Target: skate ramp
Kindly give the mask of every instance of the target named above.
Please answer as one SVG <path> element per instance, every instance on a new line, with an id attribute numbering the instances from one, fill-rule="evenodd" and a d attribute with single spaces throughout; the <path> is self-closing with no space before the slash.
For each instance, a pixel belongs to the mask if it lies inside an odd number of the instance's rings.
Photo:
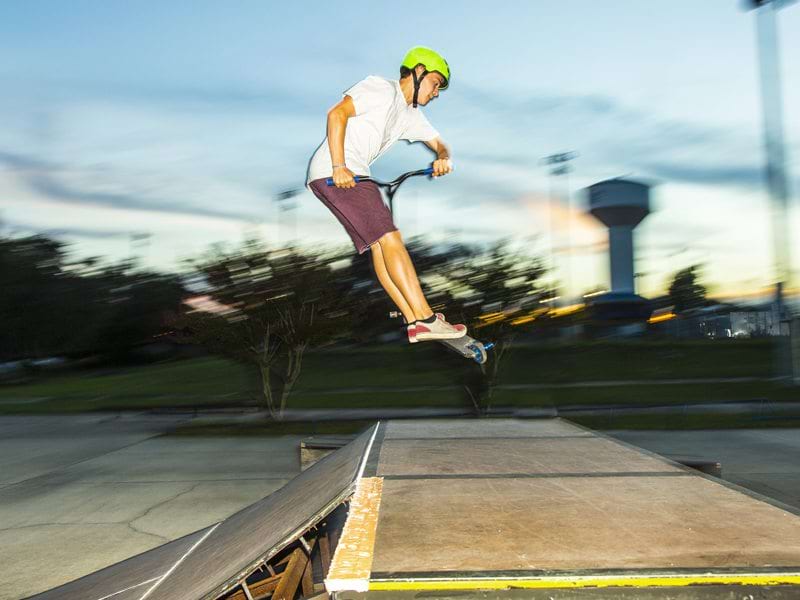
<path id="1" fill-rule="evenodd" d="M 351 495 L 361 470 L 365 467 L 366 455 L 376 432 L 373 427 L 339 450 L 326 457 L 290 481 L 286 486 L 219 523 L 54 589 L 32 597 L 38 600 L 178 600 L 214 598 L 231 589 L 259 565 L 281 550 L 343 502 Z"/>
<path id="2" fill-rule="evenodd" d="M 560 419 L 531 421 L 488 419 L 483 420 L 394 422 L 380 423 L 372 453 L 380 458 L 368 466 L 351 505 L 351 512 L 325 584 L 340 599 L 364 597 L 519 597 L 520 589 L 537 598 L 726 598 L 741 597 L 800 598 L 800 516 L 796 509 Z M 358 527 L 349 528 L 354 506 L 364 506 Z"/>

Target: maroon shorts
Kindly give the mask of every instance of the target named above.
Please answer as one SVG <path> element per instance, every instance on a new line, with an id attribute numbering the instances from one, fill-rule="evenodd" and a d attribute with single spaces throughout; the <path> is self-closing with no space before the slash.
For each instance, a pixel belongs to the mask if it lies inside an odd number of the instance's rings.
<path id="1" fill-rule="evenodd" d="M 354 188 L 346 189 L 341 189 L 334 186 L 328 186 L 325 179 L 317 179 L 309 183 L 310 189 L 337 218 L 350 236 L 359 254 L 363 254 L 374 243 L 385 234 L 397 230 L 393 222 L 391 213 L 384 203 L 380 190 L 373 182 L 359 182 Z"/>

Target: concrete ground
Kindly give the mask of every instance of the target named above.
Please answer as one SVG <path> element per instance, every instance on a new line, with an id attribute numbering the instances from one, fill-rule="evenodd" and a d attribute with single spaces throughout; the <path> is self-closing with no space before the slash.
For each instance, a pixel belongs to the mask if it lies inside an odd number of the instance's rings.
<path id="1" fill-rule="evenodd" d="M 297 435 L 278 438 L 245 437 L 235 438 L 162 437 L 187 416 L 124 413 L 95 415 L 0 417 L 0 600 L 18 599 L 74 579 L 221 520 L 279 488 L 300 471 Z M 766 429 L 760 430 L 688 431 L 613 431 L 615 437 L 658 453 L 688 456 L 722 461 L 723 478 L 800 508 L 800 429 Z"/>
<path id="2" fill-rule="evenodd" d="M 298 446 L 300 437 L 160 437 L 187 417 L 137 414 L 26 417 L 0 417 L 0 600 L 19 599 L 67 582 L 150 549 L 221 520 L 279 488 L 300 471 Z"/>
<path id="3" fill-rule="evenodd" d="M 678 455 L 722 462 L 722 478 L 800 509 L 800 429 L 776 429 L 707 430 L 691 431 L 613 431 L 605 432 L 624 441 L 662 455 Z"/>

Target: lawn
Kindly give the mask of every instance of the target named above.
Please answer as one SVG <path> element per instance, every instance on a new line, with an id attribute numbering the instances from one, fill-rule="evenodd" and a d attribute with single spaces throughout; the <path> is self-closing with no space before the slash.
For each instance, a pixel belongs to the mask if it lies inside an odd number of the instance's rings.
<path id="1" fill-rule="evenodd" d="M 771 345 L 769 340 L 739 340 L 731 341 L 671 342 L 595 342 L 576 345 L 549 343 L 512 347 L 503 359 L 493 405 L 517 407 L 640 405 L 659 405 L 759 399 L 765 398 L 774 401 L 800 399 L 800 393 L 767 380 L 771 374 Z M 255 406 L 257 392 L 253 370 L 220 358 L 208 357 L 112 371 L 68 373 L 20 385 L 0 387 L 0 413 L 41 413 L 131 409 L 229 407 Z M 461 377 L 479 368 L 432 343 L 413 346 L 387 345 L 309 352 L 289 404 L 291 408 L 466 407 Z M 694 383 L 675 385 L 618 385 L 618 381 L 717 378 L 759 377 L 760 381 L 729 383 Z M 537 389 L 510 389 L 504 386 L 535 384 Z M 556 387 L 583 382 L 594 383 L 575 387 Z"/>

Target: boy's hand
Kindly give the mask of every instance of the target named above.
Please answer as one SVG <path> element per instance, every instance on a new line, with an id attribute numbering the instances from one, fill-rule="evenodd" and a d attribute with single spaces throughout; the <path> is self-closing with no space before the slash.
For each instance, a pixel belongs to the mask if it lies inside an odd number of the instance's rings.
<path id="1" fill-rule="evenodd" d="M 333 172 L 333 178 L 334 184 L 337 188 L 346 189 L 355 187 L 354 173 L 346 167 L 334 167 Z"/>
<path id="2" fill-rule="evenodd" d="M 448 158 L 444 158 L 435 160 L 432 165 L 434 170 L 433 177 L 439 177 L 452 172 L 453 168 L 452 161 Z"/>

